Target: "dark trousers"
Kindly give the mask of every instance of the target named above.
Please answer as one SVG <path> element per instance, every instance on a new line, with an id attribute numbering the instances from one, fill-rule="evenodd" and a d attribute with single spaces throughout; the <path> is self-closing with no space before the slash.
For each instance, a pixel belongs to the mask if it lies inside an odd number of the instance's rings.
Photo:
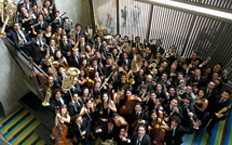
<path id="1" fill-rule="evenodd" d="M 208 117 L 207 115 L 203 122 L 203 124 L 205 127 L 211 118 L 212 118 L 211 122 L 210 123 L 206 129 L 210 131 L 213 129 L 214 125 L 220 121 L 221 120 L 223 119 L 217 118 L 218 117 L 214 114 L 210 114 Z"/>

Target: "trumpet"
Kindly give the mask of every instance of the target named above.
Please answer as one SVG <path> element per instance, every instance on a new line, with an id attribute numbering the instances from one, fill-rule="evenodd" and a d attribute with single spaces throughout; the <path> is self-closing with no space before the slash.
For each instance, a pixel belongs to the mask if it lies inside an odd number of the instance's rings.
<path id="1" fill-rule="evenodd" d="M 155 69 L 156 69 L 157 63 L 158 62 L 154 59 L 152 59 L 151 58 L 150 63 L 148 67 L 148 71 L 149 70 L 151 74 L 153 74 Z"/>

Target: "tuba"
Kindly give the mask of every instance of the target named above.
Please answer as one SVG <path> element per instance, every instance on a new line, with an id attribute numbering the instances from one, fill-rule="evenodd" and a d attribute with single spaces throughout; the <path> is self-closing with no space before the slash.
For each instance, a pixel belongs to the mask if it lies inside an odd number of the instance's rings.
<path id="1" fill-rule="evenodd" d="M 10 26 L 12 26 L 15 21 L 16 21 L 17 17 L 17 7 L 16 0 L 11 1 L 7 0 L 1 0 L 0 4 L 1 14 L 1 19 L 3 23 L 6 21 L 6 17 L 10 18 L 9 19 L 9 20 L 6 24 Z"/>
<path id="2" fill-rule="evenodd" d="M 78 74 L 79 76 L 80 70 L 74 67 L 70 67 L 72 68 L 69 68 L 67 72 L 66 72 L 64 77 L 63 78 L 62 84 L 61 88 L 65 90 L 66 91 L 70 90 L 71 88 L 70 87 L 73 82 L 74 79 Z"/>

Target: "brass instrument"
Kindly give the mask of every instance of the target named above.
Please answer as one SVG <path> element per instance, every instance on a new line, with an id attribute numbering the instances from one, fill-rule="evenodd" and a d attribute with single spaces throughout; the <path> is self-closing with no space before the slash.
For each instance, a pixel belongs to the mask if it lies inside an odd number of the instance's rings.
<path id="1" fill-rule="evenodd" d="M 148 71 L 149 70 L 151 74 L 153 74 L 155 69 L 156 69 L 157 63 L 158 62 L 154 59 L 152 59 L 151 58 L 150 63 L 148 67 Z"/>
<path id="2" fill-rule="evenodd" d="M 36 16 L 34 14 L 30 14 L 30 16 L 23 22 L 26 22 L 33 19 L 36 19 Z"/>
<path id="3" fill-rule="evenodd" d="M 116 67 L 117 70 L 119 68 L 117 60 L 115 63 L 114 58 L 112 53 L 108 53 L 111 55 L 112 63 L 112 65 Z"/>
<path id="4" fill-rule="evenodd" d="M 15 21 L 16 21 L 17 17 L 17 7 L 16 0 L 13 0 L 13 2 L 11 2 L 8 0 L 2 0 L 4 1 L 0 2 L 1 16 L 2 23 L 3 22 L 8 22 L 5 24 L 11 26 L 12 26 Z M 6 21 L 6 19 L 8 16 L 8 20 Z"/>
<path id="5" fill-rule="evenodd" d="M 42 104 L 45 106 L 48 106 L 49 105 L 49 101 L 51 96 L 51 92 L 52 93 L 50 88 L 47 88 L 47 89 L 46 93 L 45 98 Z"/>
<path id="6" fill-rule="evenodd" d="M 140 68 L 141 68 L 143 63 L 141 55 L 137 54 L 133 59 L 131 63 L 131 69 L 134 73 L 138 72 Z"/>
<path id="7" fill-rule="evenodd" d="M 126 43 L 122 46 L 122 50 L 127 53 L 129 54 L 129 53 L 131 49 L 130 44 L 129 43 Z"/>
<path id="8" fill-rule="evenodd" d="M 101 144 L 106 145 L 115 145 L 117 143 L 115 141 L 111 139 L 107 139 L 106 141 L 101 143 Z"/>
<path id="9" fill-rule="evenodd" d="M 129 85 L 133 85 L 135 83 L 135 80 L 133 78 L 130 78 L 130 73 L 132 73 L 132 72 L 128 72 L 128 73 L 126 73 L 126 81 L 123 86 L 122 86 L 123 88 L 128 89 Z M 130 79 L 129 78 L 130 78 Z"/>
<path id="10" fill-rule="evenodd" d="M 230 109 L 232 104 L 229 105 L 223 108 L 216 113 L 215 114 L 216 116 L 221 114 L 225 112 L 229 109 Z"/>
<path id="11" fill-rule="evenodd" d="M 42 0 L 37 0 L 37 4 L 39 12 L 43 14 L 44 16 L 43 8 L 43 4 Z"/>
<path id="12" fill-rule="evenodd" d="M 65 90 L 66 91 L 70 90 L 71 88 L 70 87 L 72 84 L 74 79 L 78 74 L 79 76 L 80 70 L 74 67 L 70 67 L 72 68 L 69 68 L 67 72 L 66 72 L 64 77 L 63 78 L 62 84 L 61 88 Z"/>
<path id="13" fill-rule="evenodd" d="M 215 113 L 216 116 L 225 112 L 229 109 L 230 109 L 232 104 L 231 104 L 227 106 L 218 111 L 218 113 Z"/>
<path id="14" fill-rule="evenodd" d="M 86 50 L 85 52 L 85 47 L 81 42 L 80 47 L 82 55 L 83 54 L 85 54 Z"/>
<path id="15" fill-rule="evenodd" d="M 7 22 L 8 24 L 9 17 L 6 17 L 6 19 L 3 25 L 2 29 L 0 33 L 0 37 L 2 38 L 6 38 L 5 29 Z"/>
<path id="16" fill-rule="evenodd" d="M 98 23 L 97 20 L 95 10 L 94 11 L 94 17 L 95 23 L 97 27 L 97 29 L 98 35 L 102 38 L 100 39 L 104 39 L 103 29 L 104 30 L 102 27 L 100 28 Z"/>
<path id="17" fill-rule="evenodd" d="M 60 41 L 59 41 L 57 33 L 55 33 L 55 39 L 54 37 L 55 43 L 56 45 L 59 50 L 60 50 Z"/>
<path id="18" fill-rule="evenodd" d="M 70 28 L 71 38 L 76 44 L 77 39 L 76 41 L 76 32 L 74 27 L 73 26 L 73 22 L 70 18 L 69 22 L 70 21 L 71 25 Z"/>
<path id="19" fill-rule="evenodd" d="M 109 46 L 111 47 L 115 47 L 117 45 L 115 41 L 113 36 L 111 35 L 108 35 L 104 36 L 104 39 L 106 39 L 108 43 Z"/>
<path id="20" fill-rule="evenodd" d="M 48 45 L 46 44 L 45 44 L 47 48 L 47 54 L 45 55 L 45 59 L 43 59 L 45 65 L 46 63 L 47 66 L 51 66 L 52 70 L 53 70 L 54 76 L 57 76 L 57 71 L 53 64 L 54 58 L 53 56 L 50 56 L 50 50 Z"/>

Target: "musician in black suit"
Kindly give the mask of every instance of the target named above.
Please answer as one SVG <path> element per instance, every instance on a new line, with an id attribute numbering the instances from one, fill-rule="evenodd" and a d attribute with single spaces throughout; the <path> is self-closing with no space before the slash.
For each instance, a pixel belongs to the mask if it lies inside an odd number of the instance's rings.
<path id="1" fill-rule="evenodd" d="M 219 77 L 219 73 L 215 72 L 214 72 L 212 76 L 208 81 L 210 82 L 211 81 L 215 82 L 215 86 L 216 84 L 215 89 L 216 90 L 219 92 L 220 92 L 222 88 L 222 82 L 223 80 Z"/>
<path id="2" fill-rule="evenodd" d="M 135 129 L 136 127 L 134 123 L 134 121 L 135 121 L 137 120 L 139 124 L 143 124 L 147 125 L 149 122 L 149 117 L 147 113 L 146 115 L 146 111 L 145 113 L 143 109 L 142 111 L 142 104 L 139 102 L 138 101 L 135 105 L 134 110 L 132 113 L 130 121 L 129 121 L 133 128 Z"/>
<path id="3" fill-rule="evenodd" d="M 66 104 L 67 106 L 67 101 L 64 95 L 64 93 L 63 95 L 60 89 L 57 89 L 53 91 L 53 95 L 51 96 L 53 96 L 50 100 L 50 104 L 49 109 L 53 111 L 54 112 L 56 107 L 59 106 L 64 105 L 62 104 Z"/>
<path id="4" fill-rule="evenodd" d="M 96 50 L 100 51 L 102 46 L 102 44 L 100 36 L 98 36 L 97 38 L 96 36 L 96 40 L 95 44 L 96 42 L 95 49 Z"/>
<path id="5" fill-rule="evenodd" d="M 109 119 L 108 120 L 107 124 L 104 124 L 96 128 L 95 133 L 98 133 L 96 134 L 100 133 L 101 138 L 101 142 L 103 142 L 109 139 L 111 139 L 115 138 L 115 137 L 118 133 L 118 131 L 116 127 L 114 126 L 113 121 L 111 118 Z"/>
<path id="6" fill-rule="evenodd" d="M 70 131 L 71 136 L 73 136 L 77 141 L 75 145 L 78 145 L 80 143 L 85 144 L 85 139 L 89 139 L 90 135 L 91 128 L 91 124 L 89 120 L 86 118 L 82 118 L 79 114 L 75 114 L 72 118 L 72 123 L 69 129 Z"/>
<path id="7" fill-rule="evenodd" d="M 134 132 L 131 139 L 131 144 L 134 145 L 151 145 L 151 141 L 150 136 L 146 134 L 146 127 L 144 125 L 140 125 L 138 128 L 138 132 Z"/>
<path id="8" fill-rule="evenodd" d="M 55 54 L 55 53 L 57 49 L 57 47 L 56 47 L 54 38 L 50 38 L 49 43 L 49 48 L 50 56 L 53 56 L 54 58 Z"/>
<path id="9" fill-rule="evenodd" d="M 81 53 L 79 53 L 78 49 L 73 49 L 72 51 L 72 55 L 68 57 L 68 62 L 70 67 L 75 67 L 79 68 L 80 67 L 80 63 L 82 60 Z"/>
<path id="10" fill-rule="evenodd" d="M 208 105 L 206 110 L 207 110 L 208 112 L 211 107 L 212 103 L 215 98 L 216 95 L 220 93 L 216 90 L 215 91 L 216 83 L 214 81 L 210 81 L 207 85 L 207 87 L 202 87 L 202 89 L 206 90 L 206 93 L 204 99 L 205 97 L 208 101 Z"/>
<path id="11" fill-rule="evenodd" d="M 118 145 L 127 145 L 131 143 L 131 141 L 130 137 L 126 136 L 125 137 L 126 131 L 127 130 L 123 127 L 121 127 L 119 131 L 119 134 L 115 136 L 114 140 L 116 141 Z"/>
<path id="12" fill-rule="evenodd" d="M 35 31 L 38 31 L 40 29 L 45 30 L 47 28 L 48 24 L 48 22 L 44 21 L 44 19 L 43 14 L 39 14 L 37 18 L 37 22 L 35 23 L 40 23 L 36 26 L 35 27 Z"/>
<path id="13" fill-rule="evenodd" d="M 130 67 L 131 65 L 131 59 L 128 58 L 128 54 L 125 52 L 123 52 L 122 59 L 120 59 L 118 64 L 119 66 L 123 66 L 126 65 Z"/>
<path id="14" fill-rule="evenodd" d="M 37 33 L 37 34 L 36 38 L 32 38 L 32 40 L 26 45 L 30 45 L 32 47 L 32 51 L 31 55 L 33 59 L 36 64 L 41 66 L 42 64 L 42 58 L 45 56 L 47 47 L 46 48 L 46 44 L 45 46 L 46 42 L 45 38 L 42 38 L 43 34 L 43 31 L 42 30 L 38 30 Z"/>
<path id="15" fill-rule="evenodd" d="M 26 55 L 30 56 L 30 51 L 31 49 L 27 44 L 30 40 L 29 36 L 25 37 L 26 33 L 26 32 L 21 30 L 20 27 L 19 23 L 15 22 L 13 25 L 13 30 L 8 30 L 10 31 L 6 33 L 7 37 L 11 39 L 15 45 L 17 50 L 21 50 L 25 52 L 26 54 Z M 22 39 L 23 38 L 25 39 Z"/>
<path id="16" fill-rule="evenodd" d="M 182 125 L 186 128 L 190 128 L 194 120 L 197 120 L 197 117 L 195 113 L 195 110 L 192 104 L 190 104 L 191 98 L 189 94 L 185 93 L 183 95 L 184 100 L 180 102 L 180 103 L 182 107 L 183 113 L 183 118 L 182 123 L 183 121 Z"/>
<path id="17" fill-rule="evenodd" d="M 146 47 L 145 52 L 143 54 L 143 58 L 144 62 L 145 60 L 150 61 L 148 60 L 152 59 L 153 54 L 152 53 L 150 49 L 150 47 Z"/>
<path id="18" fill-rule="evenodd" d="M 156 55 L 157 51 L 158 52 L 162 53 L 160 54 L 163 55 L 165 51 L 161 46 L 162 43 L 161 40 L 157 40 L 156 43 L 156 45 L 151 45 L 151 50 L 153 55 Z M 152 41 L 153 41 L 153 40 L 152 39 Z"/>
<path id="19" fill-rule="evenodd" d="M 221 95 L 216 95 L 212 102 L 206 117 L 204 121 L 203 122 L 204 127 L 212 117 L 212 119 L 210 123 L 206 129 L 209 135 L 211 136 L 212 134 L 211 130 L 212 130 L 215 124 L 222 120 L 224 120 L 230 115 L 231 109 L 232 108 L 226 108 L 228 109 L 220 113 L 218 113 L 218 112 L 225 107 L 230 107 L 231 105 L 230 96 L 231 92 L 227 90 L 224 90 Z M 214 114 L 217 113 L 219 114 Z"/>
<path id="20" fill-rule="evenodd" d="M 70 103 L 69 101 L 68 107 L 69 105 L 69 112 L 70 116 L 74 116 L 75 114 L 79 114 L 82 107 L 80 100 L 80 99 L 77 93 L 73 93 L 73 99 Z"/>
<path id="21" fill-rule="evenodd" d="M 135 41 L 136 42 L 132 43 L 132 47 L 135 47 L 138 52 L 142 47 L 142 43 L 140 43 L 140 37 L 138 36 L 135 37 Z"/>
<path id="22" fill-rule="evenodd" d="M 29 17 L 31 16 L 29 15 L 27 9 L 25 7 L 21 7 L 20 12 L 21 10 L 21 14 L 18 15 L 18 19 L 19 23 L 23 24 L 22 25 L 22 29 L 23 27 L 27 33 L 28 32 L 31 25 L 31 21 Z"/>
<path id="23" fill-rule="evenodd" d="M 62 40 L 60 44 L 61 51 L 63 55 L 67 58 L 71 55 L 72 45 L 73 47 L 72 42 L 73 41 L 69 41 L 67 38 L 67 35 L 63 34 L 62 36 Z"/>
<path id="24" fill-rule="evenodd" d="M 164 110 L 166 113 L 165 121 L 167 122 L 171 120 L 169 120 L 172 116 L 176 115 L 179 115 L 180 118 L 183 119 L 182 110 L 181 106 L 178 105 L 178 99 L 176 98 L 174 98 L 172 99 L 170 104 L 165 104 L 163 108 L 164 108 Z"/>
<path id="25" fill-rule="evenodd" d="M 169 70 L 167 61 L 163 61 L 161 65 L 159 66 L 157 66 L 158 72 L 158 74 L 156 75 L 160 76 L 164 73 L 166 73 L 170 72 L 170 68 Z"/>
<path id="26" fill-rule="evenodd" d="M 133 47 L 132 46 L 131 51 L 129 55 L 129 59 L 133 60 L 134 57 L 138 54 L 136 49 L 137 48 Z"/>
<path id="27" fill-rule="evenodd" d="M 68 37 L 69 39 L 71 35 L 70 33 L 70 30 L 71 26 L 69 22 L 69 18 L 68 17 L 64 17 L 66 18 L 63 18 L 64 28 L 63 28 L 65 32 Z"/>
<path id="28" fill-rule="evenodd" d="M 60 12 L 58 11 L 56 11 L 55 14 L 54 23 L 53 21 L 52 26 L 53 30 L 51 31 L 55 32 L 55 30 L 59 27 L 63 28 L 63 20 L 60 16 Z"/>
<path id="29" fill-rule="evenodd" d="M 167 145 L 181 145 L 183 142 L 182 138 L 185 133 L 192 134 L 194 131 L 194 129 L 198 129 L 198 128 L 201 124 L 200 120 L 196 120 L 198 121 L 194 122 L 194 126 L 191 126 L 191 128 L 187 129 L 182 126 L 181 123 L 181 118 L 179 116 L 175 115 L 174 116 L 170 118 L 171 122 L 166 123 L 169 125 L 170 129 L 171 130 L 166 133 L 164 141 L 165 141 Z"/>
<path id="30" fill-rule="evenodd" d="M 24 7 L 28 10 L 26 11 L 30 11 L 32 6 L 31 2 L 28 1 L 30 0 L 24 0 L 23 2 L 18 4 L 18 10 L 20 13 L 20 8 L 23 7 Z"/>
<path id="31" fill-rule="evenodd" d="M 83 34 L 85 33 L 81 31 L 82 27 L 83 26 L 79 23 L 77 23 L 75 27 L 76 29 L 75 35 L 76 37 L 76 41 L 80 39 L 81 37 L 82 36 L 86 36 Z M 80 46 L 80 45 L 79 44 L 79 46 Z"/>

